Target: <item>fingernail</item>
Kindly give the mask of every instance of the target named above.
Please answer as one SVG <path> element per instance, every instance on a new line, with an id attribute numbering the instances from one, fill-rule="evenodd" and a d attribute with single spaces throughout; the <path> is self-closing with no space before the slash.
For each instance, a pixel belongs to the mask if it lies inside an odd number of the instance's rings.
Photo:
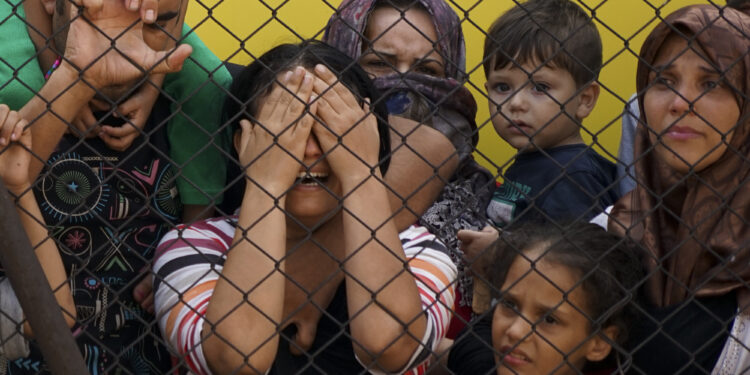
<path id="1" fill-rule="evenodd" d="M 284 76 L 282 80 L 283 82 L 281 83 L 287 83 L 290 79 L 293 73 L 292 71 L 287 71 Z"/>
<path id="2" fill-rule="evenodd" d="M 309 99 L 308 103 L 311 103 L 318 97 L 314 94 L 312 94 Z"/>
<path id="3" fill-rule="evenodd" d="M 129 10 L 134 11 L 138 10 L 139 7 L 138 0 L 131 0 L 129 3 Z"/>
<path id="4" fill-rule="evenodd" d="M 305 73 L 303 84 L 308 84 L 310 83 L 312 79 L 312 75 L 308 72 Z"/>
<path id="5" fill-rule="evenodd" d="M 325 72 L 325 67 L 321 64 L 317 64 L 315 67 L 315 71 L 321 73 Z"/>
<path id="6" fill-rule="evenodd" d="M 152 9 L 146 11 L 146 21 L 150 22 L 154 22 L 155 20 L 155 14 L 154 10 L 150 10 Z"/>

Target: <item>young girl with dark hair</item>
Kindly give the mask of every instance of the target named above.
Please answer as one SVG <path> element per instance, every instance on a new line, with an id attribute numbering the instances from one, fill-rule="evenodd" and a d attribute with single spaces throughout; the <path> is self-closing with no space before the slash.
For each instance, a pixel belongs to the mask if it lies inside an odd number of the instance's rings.
<path id="1" fill-rule="evenodd" d="M 388 167 L 389 139 L 383 103 L 366 73 L 348 57 L 321 42 L 307 42 L 297 45 L 280 45 L 247 66 L 233 85 L 224 110 L 237 129 L 234 139 L 240 165 L 244 166 L 246 186 L 238 215 L 204 221 L 168 233 L 160 245 L 155 266 L 155 305 L 164 337 L 183 358 L 191 371 L 200 374 L 263 374 L 395 372 L 424 371 L 427 358 L 444 336 L 454 298 L 455 267 L 445 252 L 445 247 L 423 227 L 413 226 L 398 234 L 382 176 Z"/>
<path id="2" fill-rule="evenodd" d="M 593 224 L 576 223 L 569 226 L 558 227 L 529 224 L 504 232 L 494 246 L 487 265 L 481 271 L 483 277 L 492 287 L 494 302 L 492 309 L 481 319 L 467 329 L 451 351 L 448 366 L 456 374 L 562 374 L 586 373 L 597 367 L 597 363 L 610 357 L 615 359 L 602 367 L 624 367 L 626 355 L 611 352 L 624 342 L 636 314 L 633 298 L 643 275 L 637 253 L 620 238 Z"/>

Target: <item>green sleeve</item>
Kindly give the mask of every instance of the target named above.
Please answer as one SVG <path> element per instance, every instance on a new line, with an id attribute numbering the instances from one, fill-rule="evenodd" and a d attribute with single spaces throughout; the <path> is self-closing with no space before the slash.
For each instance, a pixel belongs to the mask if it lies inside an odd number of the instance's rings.
<path id="1" fill-rule="evenodd" d="M 44 84 L 44 77 L 37 60 L 35 47 L 28 34 L 22 0 L 2 0 L 0 4 L 0 41 L 0 103 L 7 104 L 12 110 L 17 110 L 27 103 Z"/>
<path id="2" fill-rule="evenodd" d="M 221 125 L 222 107 L 226 89 L 231 83 L 231 76 L 220 60 L 206 47 L 196 34 L 186 25 L 183 28 L 184 42 L 192 46 L 193 52 L 180 72 L 167 75 L 163 87 L 165 92 L 173 101 L 171 107 L 174 116 L 168 124 L 167 129 L 170 146 L 170 156 L 173 162 L 181 171 L 177 184 L 183 204 L 203 205 L 217 204 L 222 201 L 226 175 L 226 166 L 227 160 L 224 156 L 230 143 L 226 132 Z"/>

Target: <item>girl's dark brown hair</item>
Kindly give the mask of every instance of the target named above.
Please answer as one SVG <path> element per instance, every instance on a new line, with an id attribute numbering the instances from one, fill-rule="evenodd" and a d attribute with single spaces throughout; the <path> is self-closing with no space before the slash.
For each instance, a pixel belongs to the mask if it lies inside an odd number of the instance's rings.
<path id="1" fill-rule="evenodd" d="M 612 326 L 616 327 L 618 332 L 616 340 L 620 345 L 626 341 L 628 330 L 638 315 L 636 305 L 639 286 L 643 281 L 644 276 L 638 249 L 628 240 L 609 233 L 597 225 L 577 222 L 567 225 L 543 225 L 535 222 L 521 224 L 515 227 L 504 230 L 495 244 L 493 258 L 483 270 L 483 274 L 493 287 L 493 296 L 501 299 L 503 292 L 502 287 L 506 282 L 508 271 L 514 259 L 533 249 L 544 252 L 537 260 L 529 259 L 532 263 L 539 262 L 549 262 L 566 267 L 576 272 L 581 278 L 579 284 L 586 295 L 584 311 L 590 319 L 593 331 Z"/>

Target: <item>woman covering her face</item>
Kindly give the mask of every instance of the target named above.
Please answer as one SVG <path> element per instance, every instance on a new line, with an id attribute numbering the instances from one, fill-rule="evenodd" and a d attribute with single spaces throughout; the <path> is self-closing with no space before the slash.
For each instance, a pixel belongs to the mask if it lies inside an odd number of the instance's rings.
<path id="1" fill-rule="evenodd" d="M 155 264 L 155 307 L 164 336 L 194 374 L 282 374 L 313 373 L 339 374 L 424 371 L 429 356 L 444 336 L 453 303 L 456 270 L 443 245 L 423 227 L 413 226 L 398 233 L 382 176 L 388 168 L 390 148 L 385 108 L 367 73 L 338 50 L 318 42 L 277 46 L 249 65 L 234 82 L 224 110 L 236 129 L 234 140 L 239 164 L 244 167 L 246 186 L 238 215 L 207 220 L 169 232 L 161 242 Z"/>
<path id="2" fill-rule="evenodd" d="M 485 226 L 484 212 L 494 187 L 494 176 L 474 161 L 471 154 L 478 140 L 478 132 L 475 122 L 477 106 L 473 96 L 463 85 L 467 78 L 465 71 L 465 45 L 459 17 L 445 0 L 344 0 L 330 20 L 323 39 L 356 60 L 374 79 L 375 85 L 385 94 L 389 114 L 410 119 L 431 126 L 451 141 L 459 158 L 459 165 L 454 175 L 442 191 L 441 197 L 428 208 L 421 218 L 421 222 L 436 231 L 451 249 L 457 248 L 456 231 L 460 229 L 480 229 Z M 471 279 L 461 275 L 459 285 L 460 303 L 468 320 L 471 302 Z M 454 251 L 454 258 L 457 262 L 461 256 Z"/>
<path id="3" fill-rule="evenodd" d="M 750 132 L 748 98 L 750 91 L 750 41 L 748 37 L 750 18 L 732 9 L 706 5 L 686 7 L 673 13 L 654 29 L 643 45 L 637 73 L 637 85 L 642 119 L 636 134 L 636 174 L 639 185 L 616 205 L 609 221 L 610 230 L 638 241 L 651 255 L 643 261 L 650 275 L 645 285 L 646 296 L 650 304 L 645 310 L 652 318 L 644 318 L 644 326 L 632 332 L 635 368 L 644 373 L 675 373 L 682 370 L 709 372 L 716 366 L 724 373 L 739 373 L 747 367 L 725 367 L 748 365 L 747 333 L 735 331 L 747 325 L 747 316 L 740 312 L 750 301 L 747 285 L 750 280 L 750 184 Z"/>

